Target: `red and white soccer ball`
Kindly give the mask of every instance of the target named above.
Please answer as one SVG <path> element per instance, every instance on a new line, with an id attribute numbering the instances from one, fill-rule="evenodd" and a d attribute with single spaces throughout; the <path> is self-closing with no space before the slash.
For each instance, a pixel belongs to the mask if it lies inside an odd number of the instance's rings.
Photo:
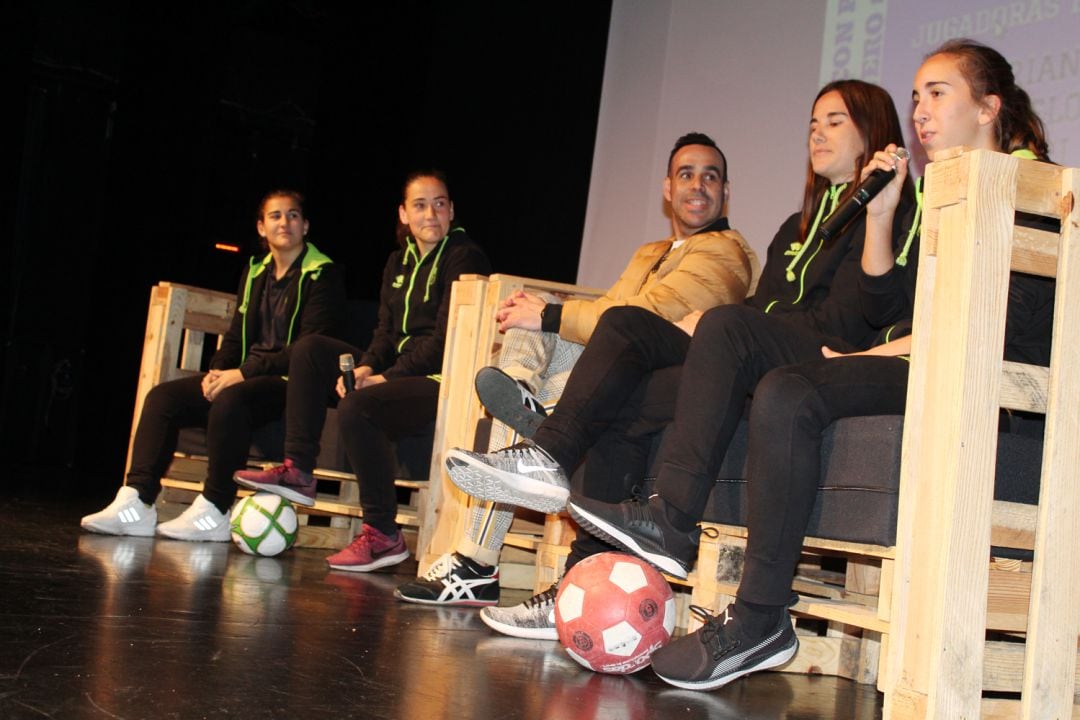
<path id="1" fill-rule="evenodd" d="M 592 556 L 575 565 L 563 578 L 556 598 L 555 617 L 559 640 L 570 655 L 583 666 L 598 672 L 620 674 L 632 673 L 649 665 L 652 653 L 669 642 L 675 623 L 675 605 L 671 588 L 660 573 L 643 561 L 627 554 L 611 552 Z"/>

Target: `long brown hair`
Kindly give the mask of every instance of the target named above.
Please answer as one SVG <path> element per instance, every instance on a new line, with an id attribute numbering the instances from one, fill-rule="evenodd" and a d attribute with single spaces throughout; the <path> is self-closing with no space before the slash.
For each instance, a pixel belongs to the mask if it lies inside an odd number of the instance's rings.
<path id="1" fill-rule="evenodd" d="M 948 55 L 957 58 L 960 72 L 968 83 L 972 97 L 977 103 L 981 103 L 988 94 L 1000 97 L 1001 105 L 995 121 L 996 141 L 1003 152 L 1009 153 L 1021 149 L 1027 149 L 1043 160 L 1050 160 L 1044 124 L 1033 109 L 1029 94 L 1017 85 L 1011 65 L 999 52 L 974 40 L 960 38 L 948 41 L 928 55 L 926 59 L 938 55 Z"/>
<path id="2" fill-rule="evenodd" d="M 850 79 L 831 82 L 823 87 L 814 99 L 814 105 L 825 94 L 835 91 L 839 93 L 846 107 L 849 116 L 864 141 L 864 151 L 854 162 L 853 177 L 858 178 L 863 167 L 868 163 L 874 152 L 884 148 L 891 143 L 902 146 L 904 142 L 901 126 L 893 101 L 887 92 L 879 86 L 859 80 Z M 815 174 L 808 157 L 806 180 L 800 224 L 800 237 L 805 237 L 815 217 L 820 199 L 830 184 L 829 180 Z M 903 193 L 909 197 L 913 196 L 913 187 L 909 176 L 905 181 Z M 851 182 L 841 197 L 841 201 L 853 194 L 858 182 Z"/>

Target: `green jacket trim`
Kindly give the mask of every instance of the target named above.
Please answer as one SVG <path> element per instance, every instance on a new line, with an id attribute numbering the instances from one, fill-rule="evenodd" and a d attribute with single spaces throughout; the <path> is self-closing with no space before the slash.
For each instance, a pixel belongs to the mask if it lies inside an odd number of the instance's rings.
<path id="1" fill-rule="evenodd" d="M 311 243 L 307 241 L 306 250 L 300 266 L 301 275 L 297 287 L 297 294 L 286 339 L 286 345 L 291 344 L 297 319 L 302 302 L 302 295 L 305 279 L 309 274 L 313 281 L 318 279 L 323 267 L 332 263 L 331 259 L 320 251 Z M 244 320 L 241 324 L 241 366 L 246 359 L 249 345 L 247 339 L 247 313 L 251 292 L 255 278 L 261 275 L 273 262 L 273 253 L 268 253 L 261 261 L 253 257 L 249 261 L 249 271 L 246 277 L 243 300 L 237 311 L 244 316 Z"/>
<path id="2" fill-rule="evenodd" d="M 410 338 L 408 327 L 409 312 L 411 307 L 411 298 L 417 276 L 425 260 L 434 254 L 433 265 L 425 284 L 424 303 L 430 299 L 430 291 L 438 272 L 439 263 L 444 249 L 452 233 L 459 232 L 464 232 L 463 228 L 451 228 L 447 235 L 440 241 L 437 251 L 421 257 L 418 252 L 416 243 L 411 236 L 406 236 L 406 248 L 402 258 L 402 265 L 407 266 L 410 255 L 416 260 L 411 273 L 404 301 L 404 313 L 402 319 L 402 338 L 396 347 L 396 352 L 400 355 L 405 345 Z"/>

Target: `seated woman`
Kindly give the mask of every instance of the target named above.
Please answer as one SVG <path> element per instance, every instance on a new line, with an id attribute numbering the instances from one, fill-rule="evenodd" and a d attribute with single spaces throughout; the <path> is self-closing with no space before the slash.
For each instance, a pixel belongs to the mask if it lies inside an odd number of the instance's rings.
<path id="1" fill-rule="evenodd" d="M 749 498 L 748 537 L 743 574 L 735 601 L 717 618 L 697 609 L 706 624 L 696 632 L 672 643 L 652 656 L 652 666 L 662 679 L 680 687 L 705 690 L 717 688 L 745 674 L 785 663 L 799 648 L 787 611 L 793 578 L 820 480 L 821 440 L 827 426 L 840 417 L 904 413 L 909 363 L 902 355 L 910 350 L 910 336 L 840 359 L 821 359 L 771 370 L 757 385 L 751 409 L 747 483 Z M 914 78 L 914 122 L 927 153 L 958 146 L 1012 153 L 1028 158 L 1048 160 L 1043 124 L 1034 112 L 1027 94 L 1016 86 L 1010 64 L 994 49 L 961 39 L 947 43 L 928 57 Z M 894 263 L 893 226 L 899 188 L 907 173 L 906 161 L 895 161 L 892 145 L 876 155 L 865 171 L 896 168 L 898 176 L 869 207 L 863 269 L 880 291 L 893 295 L 908 319 L 912 313 L 919 224 L 917 212 L 905 221 L 910 230 L 901 236 L 901 258 Z M 1011 278 L 1005 338 L 1005 358 L 1044 365 L 1048 363 L 1053 302 L 1053 281 L 1015 273 Z M 662 492 L 648 503 L 656 511 L 665 512 L 667 499 Z M 604 517 L 603 509 L 589 508 L 590 517 Z M 839 354 L 825 348 L 827 358 Z"/>
<path id="2" fill-rule="evenodd" d="M 891 99 L 882 88 L 855 79 L 826 84 L 815 99 L 810 120 L 807 172 L 802 210 L 784 222 L 770 246 L 756 294 L 743 305 L 720 306 L 705 313 L 697 327 L 684 321 L 674 324 L 635 308 L 613 308 L 604 314 L 572 374 L 560 403 L 535 434 L 532 445 L 519 445 L 488 455 L 453 449 L 446 461 L 453 482 L 470 494 L 551 512 L 562 508 L 569 494 L 567 477 L 585 454 L 605 441 L 605 434 L 632 425 L 646 397 L 652 416 L 663 414 L 670 419 L 689 379 L 707 381 L 735 374 L 736 387 L 723 393 L 708 388 L 693 399 L 732 397 L 730 412 L 723 400 L 706 403 L 710 411 L 741 417 L 744 399 L 756 379 L 773 367 L 818 357 L 820 345 L 834 343 L 846 351 L 867 347 L 886 318 L 865 318 L 860 303 L 863 219 L 856 220 L 826 241 L 818 237 L 817 229 L 854 190 L 853 180 L 876 148 L 902 141 L 901 126 Z M 480 616 L 491 626 L 508 634 L 535 633 L 541 624 L 551 637 L 554 593 L 549 593 L 509 609 L 485 609 Z M 704 328 L 714 327 L 735 346 L 705 351 L 715 365 L 690 374 L 689 365 Z M 679 562 L 690 563 L 695 546 L 688 541 Z M 585 556 L 577 540 L 567 565 Z M 738 367 L 739 357 L 754 358 L 754 365 L 744 372 Z M 618 500 L 593 488 L 590 494 L 607 501 Z"/>
<path id="3" fill-rule="evenodd" d="M 246 487 L 278 494 L 307 507 L 315 504 L 316 482 L 313 473 L 328 401 L 337 380 L 338 412 L 341 440 L 358 479 L 364 525 L 350 545 L 327 558 L 331 568 L 363 572 L 399 563 L 409 556 L 398 526 L 393 440 L 424 434 L 435 419 L 452 283 L 463 274 L 490 274 L 490 265 L 481 248 L 469 239 L 463 228 L 452 226 L 455 211 L 443 174 L 437 171 L 414 172 L 407 178 L 399 211 L 399 249 L 391 254 L 384 269 L 377 328 L 366 351 L 326 336 L 307 338 L 295 347 L 288 370 L 285 464 L 265 471 L 236 472 L 236 481 Z M 347 389 L 340 380 L 339 357 L 346 353 L 355 359 L 353 387 Z"/>
<path id="4" fill-rule="evenodd" d="M 260 260 L 253 258 L 241 279 L 235 315 L 217 353 L 213 356 L 208 373 L 159 384 L 147 394 L 135 434 L 127 480 L 107 508 L 82 518 L 81 527 L 97 533 L 146 536 L 157 534 L 180 540 L 227 541 L 230 537 L 228 512 L 235 498 L 234 472 L 246 465 L 253 430 L 281 417 L 285 406 L 287 369 L 294 341 L 308 335 L 340 333 L 345 297 L 343 276 L 330 259 L 305 240 L 310 226 L 303 213 L 303 197 L 293 190 L 276 190 L 262 198 L 256 225 L 270 252 Z M 203 491 L 178 518 L 158 525 L 154 502 L 161 489 L 160 480 L 172 460 L 180 428 L 205 427 L 209 465 Z"/>

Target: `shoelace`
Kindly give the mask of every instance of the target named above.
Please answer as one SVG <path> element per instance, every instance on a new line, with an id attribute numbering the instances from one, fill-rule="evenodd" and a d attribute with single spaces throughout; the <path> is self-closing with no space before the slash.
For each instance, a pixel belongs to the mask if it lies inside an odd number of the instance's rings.
<path id="1" fill-rule="evenodd" d="M 629 512 L 628 521 L 631 523 L 654 523 L 648 499 L 649 498 L 642 495 L 633 497 L 623 501 L 619 504 L 626 506 Z"/>
<path id="2" fill-rule="evenodd" d="M 631 489 L 631 497 L 621 502 L 621 504 L 631 503 L 635 505 L 631 521 L 643 520 L 653 522 L 651 511 L 649 507 L 649 500 L 654 493 L 649 492 L 645 486 L 635 485 Z M 711 538 L 719 537 L 719 531 L 714 528 L 704 528 L 698 523 L 696 532 Z M 651 487 L 653 480 L 647 478 L 647 485 Z"/>
<path id="3" fill-rule="evenodd" d="M 724 610 L 722 617 L 712 615 L 706 608 L 690 604 L 689 608 L 693 615 L 697 616 L 704 623 L 699 638 L 702 644 L 710 649 L 714 660 L 718 660 L 730 650 L 738 646 L 741 642 L 736 638 L 731 638 L 722 627 L 732 620 L 730 613 L 730 606 Z"/>
<path id="4" fill-rule="evenodd" d="M 373 540 L 373 536 L 367 532 L 365 527 L 365 530 L 355 537 L 348 547 L 353 548 L 359 548 L 365 545 L 370 545 Z"/>
<path id="5" fill-rule="evenodd" d="M 450 577 L 454 570 L 461 566 L 461 561 L 453 554 L 444 556 L 431 566 L 428 571 L 424 576 L 424 580 L 435 581 Z"/>
<path id="6" fill-rule="evenodd" d="M 539 607 L 554 602 L 558 587 L 557 582 L 546 590 L 532 597 L 525 601 L 525 606 L 528 608 Z"/>
<path id="7" fill-rule="evenodd" d="M 524 442 L 520 442 L 497 451 L 497 454 L 514 460 L 521 459 L 533 462 L 539 459 L 543 459 L 547 462 L 554 463 L 554 460 L 549 457 L 540 447 L 532 443 Z"/>
<path id="8" fill-rule="evenodd" d="M 533 446 L 524 442 L 519 442 L 502 449 L 497 452 L 513 457 L 522 456 L 533 449 Z"/>

